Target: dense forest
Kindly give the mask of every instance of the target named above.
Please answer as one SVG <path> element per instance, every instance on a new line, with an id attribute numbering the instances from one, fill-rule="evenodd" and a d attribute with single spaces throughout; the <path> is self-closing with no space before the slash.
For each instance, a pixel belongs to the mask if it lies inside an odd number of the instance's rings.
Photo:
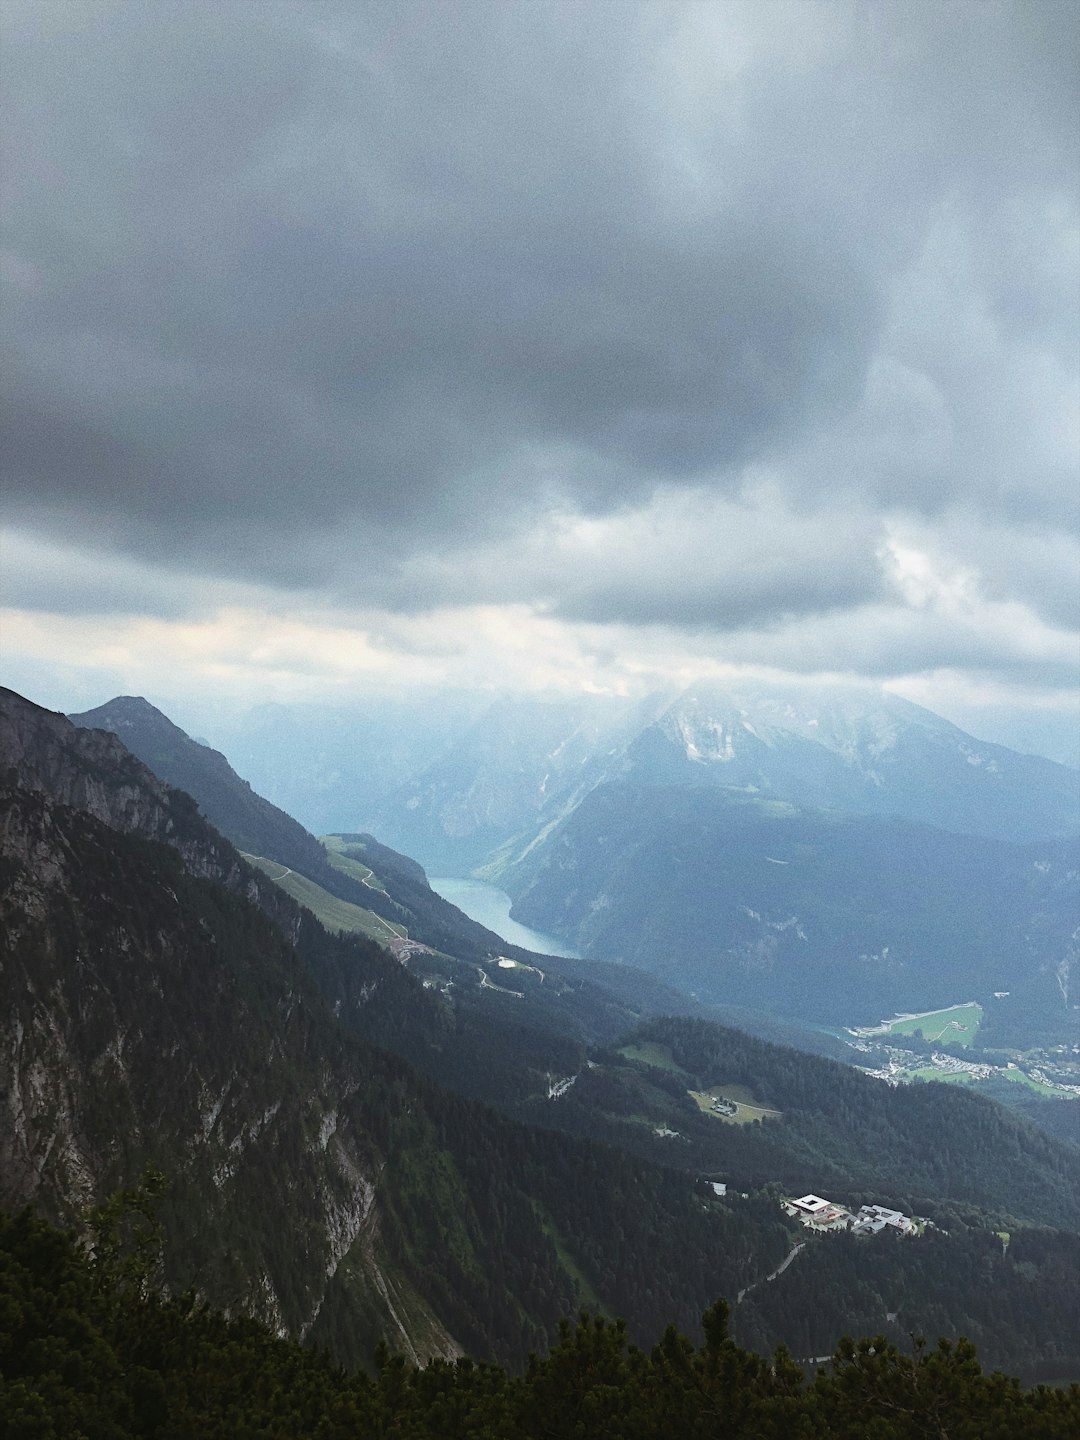
<path id="1" fill-rule="evenodd" d="M 986 1364 L 1019 1373 L 1028 1382 L 1054 1382 L 1080 1374 L 1080 1342 L 1076 1314 L 1080 1283 L 1080 1236 L 1034 1228 L 996 1234 L 979 1225 L 966 1224 L 960 1211 L 939 1207 L 936 1221 L 919 1240 L 907 1243 L 887 1234 L 860 1238 L 843 1233 L 819 1236 L 784 1274 L 784 1285 L 763 1284 L 746 1296 L 735 1312 L 735 1332 L 740 1343 L 766 1353 L 782 1338 L 799 1358 L 830 1354 L 838 1336 L 846 1331 L 882 1333 L 901 1346 L 912 1333 L 956 1334 L 956 1315 L 962 1313 L 962 1333 L 976 1345 Z M 1007 1356 L 1001 1338 L 1008 1334 Z"/>
<path id="2" fill-rule="evenodd" d="M 371 1373 L 343 1369 L 321 1353 L 281 1338 L 251 1319 L 231 1319 L 184 1296 L 165 1300 L 152 1287 L 156 1255 L 154 1211 L 145 1188 L 117 1195 L 90 1216 L 89 1246 L 24 1212 L 0 1216 L 0 1423 L 8 1440 L 186 1440 L 195 1434 L 208 1440 L 358 1440 L 360 1436 L 424 1440 L 739 1440 L 920 1440 L 933 1436 L 957 1440 L 1071 1440 L 1080 1426 L 1080 1387 L 1022 1389 L 1017 1381 L 982 1371 L 974 1347 L 965 1341 L 929 1346 L 916 1337 L 901 1348 L 881 1338 L 843 1342 L 811 1382 L 782 1349 L 768 1361 L 739 1347 L 729 1333 L 727 1306 L 720 1300 L 704 1314 L 700 1348 L 670 1325 L 649 1350 L 631 1344 L 621 1323 L 583 1315 L 575 1325 L 564 1322 L 552 1350 L 517 1373 L 464 1358 L 416 1369 L 382 1347 Z"/>
<path id="3" fill-rule="evenodd" d="M 671 1018 L 650 1020 L 628 1039 L 670 1056 L 671 1072 L 636 1065 L 635 1081 L 668 1088 L 688 1121 L 693 1118 L 685 1101 L 686 1084 L 704 1087 L 722 1083 L 749 1087 L 760 1102 L 782 1113 L 782 1123 L 735 1127 L 708 1127 L 717 1151 L 740 1178 L 757 1183 L 806 1175 L 808 1185 L 834 1185 L 844 1177 L 851 1186 L 886 1185 L 913 1197 L 932 1195 L 1039 1223 L 1080 1229 L 1080 1153 L 1037 1132 L 1028 1122 L 972 1091 L 933 1083 L 894 1088 L 830 1060 L 771 1045 L 740 1032 L 694 1020 Z M 622 1080 L 619 1069 L 612 1069 L 607 1084 Z"/>

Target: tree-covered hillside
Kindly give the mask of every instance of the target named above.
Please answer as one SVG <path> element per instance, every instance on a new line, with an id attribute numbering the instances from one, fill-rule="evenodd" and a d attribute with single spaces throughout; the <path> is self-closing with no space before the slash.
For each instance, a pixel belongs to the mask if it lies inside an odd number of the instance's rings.
<path id="1" fill-rule="evenodd" d="M 970 1344 L 896 1347 L 880 1339 L 843 1343 L 811 1384 L 783 1350 L 770 1363 L 734 1344 L 722 1302 L 706 1312 L 700 1349 L 670 1326 L 649 1350 L 629 1345 L 623 1326 L 597 1318 L 564 1325 L 554 1349 L 517 1376 L 467 1359 L 416 1369 L 383 1351 L 375 1375 L 347 1371 L 250 1320 L 228 1318 L 185 1297 L 165 1301 L 150 1289 L 146 1261 L 113 1249 L 92 1259 L 71 1238 L 23 1212 L 13 1217 L 0 1214 L 0 1415 L 8 1440 L 63 1440 L 78 1435 L 124 1440 L 257 1440 L 352 1440 L 373 1436 L 420 1440 L 758 1440 L 925 1440 L 928 1436 L 966 1440 L 1071 1440 L 1080 1425 L 1080 1386 L 1026 1390 L 999 1374 L 985 1375 Z"/>
<path id="2" fill-rule="evenodd" d="M 772 1178 L 794 1186 L 805 1176 L 806 1187 L 886 1188 L 907 1196 L 957 1201 L 1004 1216 L 1080 1231 L 1080 1151 L 1040 1133 L 1030 1123 L 969 1090 L 935 1083 L 894 1087 L 842 1064 L 766 1043 L 738 1031 L 695 1020 L 670 1018 L 648 1021 L 566 1098 L 570 1104 L 590 1106 L 594 1076 L 597 1106 L 613 1115 L 642 1106 L 643 1087 L 671 1098 L 670 1119 L 694 1139 L 687 1147 L 700 1167 L 721 1167 L 745 1188 Z M 761 1106 L 779 1112 L 778 1118 L 745 1125 L 720 1125 L 689 1102 L 688 1093 L 726 1086 L 748 1089 Z M 633 1055 L 655 1055 L 661 1062 L 643 1063 Z M 636 1097 L 628 1102 L 618 1098 L 627 1091 Z"/>
<path id="3" fill-rule="evenodd" d="M 1055 840 L 1025 846 L 947 832 L 893 818 L 837 816 L 702 786 L 645 786 L 622 782 L 599 787 L 521 863 L 504 871 L 499 881 L 515 899 L 515 917 L 572 940 L 588 955 L 642 966 L 710 1002 L 745 1006 L 834 1025 L 874 1023 L 895 1011 L 921 1011 L 974 998 L 1002 1008 L 998 1026 L 1075 1035 L 1077 1017 L 1068 1000 L 1080 975 L 1075 842 Z"/>

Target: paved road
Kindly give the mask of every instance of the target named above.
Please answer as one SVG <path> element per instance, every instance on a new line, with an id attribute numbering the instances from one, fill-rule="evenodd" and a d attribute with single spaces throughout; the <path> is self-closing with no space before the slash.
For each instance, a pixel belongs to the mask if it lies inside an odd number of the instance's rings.
<path id="1" fill-rule="evenodd" d="M 805 1248 L 806 1241 L 801 1241 L 796 1243 L 781 1263 L 774 1271 L 749 1285 L 739 1292 L 736 1303 L 741 1302 L 746 1294 L 760 1285 L 771 1281 L 776 1278 L 786 1270 L 800 1251 Z"/>

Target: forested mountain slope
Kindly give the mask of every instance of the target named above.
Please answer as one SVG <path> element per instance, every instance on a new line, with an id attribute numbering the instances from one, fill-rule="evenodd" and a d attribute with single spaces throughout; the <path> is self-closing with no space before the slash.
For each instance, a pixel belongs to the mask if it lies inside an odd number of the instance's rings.
<path id="1" fill-rule="evenodd" d="M 554 1109 L 561 1123 L 651 1155 L 666 1154 L 667 1163 L 714 1175 L 742 1191 L 776 1182 L 784 1188 L 853 1195 L 869 1189 L 905 1198 L 909 1212 L 934 1199 L 973 1206 L 997 1215 L 1080 1232 L 1080 1151 L 1035 1131 L 1028 1121 L 963 1088 L 931 1083 L 896 1088 L 837 1062 L 769 1044 L 743 1033 L 693 1019 L 669 1018 L 650 1021 L 625 1038 L 619 1049 L 602 1052 Z M 754 1109 L 765 1117 L 754 1123 L 724 1124 L 690 1097 L 714 1091 L 752 1096 Z"/>
<path id="2" fill-rule="evenodd" d="M 341 836 L 345 855 L 360 858 L 377 883 L 366 885 L 291 817 L 254 792 L 234 771 L 225 756 L 195 741 L 152 705 L 139 697 L 122 697 L 70 719 L 82 729 L 100 728 L 113 733 L 163 781 L 192 795 L 211 824 L 242 851 L 266 857 L 318 884 L 332 895 L 374 913 L 415 940 L 468 964 L 456 968 L 458 998 L 484 1010 L 499 1006 L 497 993 L 481 986 L 471 965 L 505 953 L 535 959 L 471 919 L 432 890 L 420 865 L 363 832 Z M 709 1008 L 644 971 L 581 964 L 547 957 L 544 970 L 552 982 L 543 990 L 535 989 L 525 997 L 530 1022 L 588 1039 L 612 1038 L 647 1015 L 674 1013 L 709 1014 Z M 564 985 L 574 989 L 574 1005 L 551 1004 Z M 808 1031 L 799 1036 L 810 1048 L 828 1046 L 827 1040 Z M 747 1024 L 771 1028 L 761 1017 L 747 1016 Z"/>
<path id="3" fill-rule="evenodd" d="M 790 1129 L 760 1127 L 760 1145 L 724 1152 L 725 1166 L 755 1162 L 749 1200 L 717 1199 L 698 1171 L 719 1157 L 703 1145 L 690 1165 L 641 1146 L 623 1129 L 629 1102 L 675 1106 L 678 1095 L 618 1074 L 619 1065 L 575 1038 L 436 997 L 371 942 L 328 934 L 207 826 L 189 798 L 162 785 L 110 735 L 80 730 L 8 693 L 0 704 L 3 892 L 3 1202 L 33 1201 L 62 1218 L 153 1161 L 170 1174 L 164 1278 L 362 1359 L 380 1330 L 417 1356 L 466 1348 L 517 1362 L 550 1340 L 558 1316 L 586 1302 L 626 1316 L 633 1335 L 646 1340 L 671 1318 L 688 1327 L 717 1294 L 737 1295 L 776 1268 L 796 1238 L 777 1205 L 776 1187 L 807 1172 L 842 1180 L 843 1116 L 862 1107 L 868 1118 L 849 1183 L 886 1185 L 897 1173 L 870 1164 L 872 1146 L 893 1127 L 915 1147 L 918 1127 L 871 1103 L 872 1081 L 840 1070 L 831 1122 L 814 1131 L 814 1106 L 829 1110 L 825 1085 Z M 1076 1194 L 1065 1151 L 1020 1126 L 1003 1149 L 993 1125 L 973 1126 L 985 1155 L 957 1173 L 971 1200 L 1002 1207 L 1024 1233 L 1047 1195 Z M 952 1125 L 971 1126 L 974 1112 L 947 1094 L 927 1099 L 942 1156 L 968 1153 Z M 796 1090 L 821 1081 L 799 1067 L 808 1057 L 764 1047 L 746 1052 L 761 1084 L 787 1064 Z M 1020 1367 L 1030 1355 L 1003 1320 L 983 1317 L 994 1356 Z M 980 1315 L 977 1288 L 961 1287 L 938 1323 L 954 1335 Z M 783 1318 L 747 1309 L 743 1321 L 764 1346 L 785 1335 Z M 995 1194 L 989 1175 L 994 1167 L 1024 1169 L 1029 1189 Z M 577 1086 L 547 1088 L 567 1064 L 580 1065 L 581 1105 L 560 1115 Z M 1027 1273 L 1006 1256 L 998 1287 L 1011 1294 Z M 972 1211 L 960 1223 L 984 1235 L 995 1218 Z M 510 1112 L 502 1117 L 467 1097 L 486 1094 Z M 624 1101 L 588 1096 L 592 1076 Z M 924 1297 L 916 1287 L 904 1302 L 917 1322 Z M 425 1078 L 383 1047 L 416 1060 Z M 1063 1326 L 1067 1354 L 1080 1349 Z"/>
<path id="4" fill-rule="evenodd" d="M 837 816 L 700 786 L 640 786 L 628 781 L 601 786 L 523 862 L 505 871 L 499 882 L 514 896 L 516 917 L 572 939 L 588 955 L 638 964 L 710 1001 L 737 1004 L 834 1024 L 872 1023 L 895 1011 L 921 1011 L 974 998 L 1018 1017 L 1068 1027 L 1080 989 L 1078 845 L 1058 839 L 1022 847 L 882 817 Z"/>
<path id="5" fill-rule="evenodd" d="M 469 1361 L 417 1370 L 383 1354 L 377 1376 L 349 1372 L 256 1324 L 146 1293 L 144 1259 L 122 1253 L 92 1256 L 27 1213 L 9 1219 L 0 1212 L 0 1281 L 9 1303 L 0 1311 L 0 1401 L 11 1436 L 108 1435 L 112 1440 L 197 1435 L 212 1440 L 271 1434 L 279 1440 L 355 1440 L 359 1436 L 400 1436 L 412 1440 L 569 1440 L 588 1434 L 616 1440 L 787 1440 L 796 1434 L 834 1440 L 916 1440 L 945 1433 L 952 1440 L 1071 1440 L 1080 1424 L 1080 1387 L 1022 1389 L 1013 1381 L 984 1373 L 970 1344 L 896 1348 L 880 1339 L 844 1343 L 810 1384 L 782 1351 L 770 1363 L 734 1344 L 722 1304 L 706 1313 L 700 1350 L 671 1326 L 649 1352 L 628 1345 L 623 1327 L 587 1317 L 564 1329 L 550 1357 L 534 1359 L 521 1377 Z M 812 1294 L 805 1309 L 810 1323 L 819 1307 Z M 140 1204 L 136 1195 L 119 1212 L 121 1219 Z"/>
<path id="6" fill-rule="evenodd" d="M 0 773 L 8 783 L 3 805 L 3 1202 L 33 1201 L 63 1219 L 152 1161 L 171 1175 L 166 1278 L 361 1356 L 381 1330 L 417 1355 L 452 1351 L 457 1340 L 484 1354 L 522 1359 L 528 1348 L 545 1344 L 559 1315 L 594 1297 L 625 1315 L 642 1334 L 674 1315 L 690 1318 L 715 1294 L 737 1287 L 784 1251 L 784 1228 L 768 1208 L 738 1218 L 703 1208 L 688 1178 L 571 1138 L 524 1128 L 443 1091 L 339 1025 L 318 991 L 309 958 L 323 946 L 349 968 L 354 1002 L 394 988 L 437 1025 L 438 1003 L 376 946 L 331 938 L 210 830 L 187 797 L 164 787 L 111 736 L 82 731 L 8 693 L 0 710 Z M 657 1270 L 644 1276 L 631 1256 L 655 1254 Z M 248 895 L 267 900 L 273 920 L 252 905 Z M 138 831 L 164 837 L 179 848 L 142 839 Z"/>

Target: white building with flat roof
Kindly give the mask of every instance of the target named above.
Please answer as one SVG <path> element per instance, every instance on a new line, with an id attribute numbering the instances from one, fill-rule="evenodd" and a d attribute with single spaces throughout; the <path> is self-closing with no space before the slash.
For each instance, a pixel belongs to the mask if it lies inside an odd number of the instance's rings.
<path id="1" fill-rule="evenodd" d="M 800 1219 L 803 1224 L 816 1228 L 829 1228 L 844 1224 L 850 1219 L 850 1214 L 844 1208 L 817 1195 L 810 1194 L 796 1199 L 788 1199 L 783 1202 L 786 1213 L 791 1217 Z"/>

